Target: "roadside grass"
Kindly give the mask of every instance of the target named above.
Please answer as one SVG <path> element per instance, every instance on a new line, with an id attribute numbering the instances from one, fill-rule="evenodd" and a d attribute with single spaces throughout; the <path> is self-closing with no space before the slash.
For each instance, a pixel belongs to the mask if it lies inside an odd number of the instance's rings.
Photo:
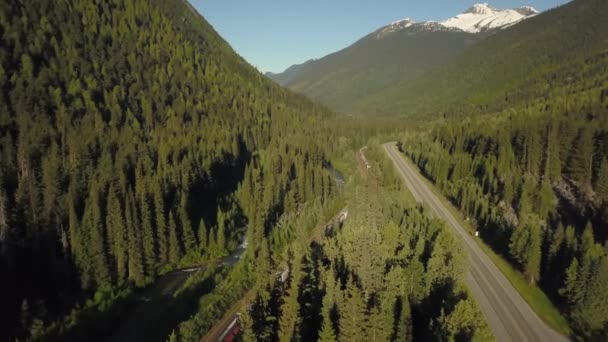
<path id="1" fill-rule="evenodd" d="M 532 308 L 540 318 L 552 328 L 558 332 L 570 338 L 573 333 L 568 322 L 548 297 L 538 286 L 529 284 L 522 273 L 514 268 L 505 258 L 495 252 L 482 239 L 476 238 L 474 240 L 505 276 L 523 298 Z M 469 222 L 465 221 L 462 214 L 443 194 L 430 180 L 420 174 L 418 167 L 406 156 L 400 152 L 405 161 L 417 171 L 425 183 L 450 212 L 459 223 L 473 236 L 475 231 Z"/>

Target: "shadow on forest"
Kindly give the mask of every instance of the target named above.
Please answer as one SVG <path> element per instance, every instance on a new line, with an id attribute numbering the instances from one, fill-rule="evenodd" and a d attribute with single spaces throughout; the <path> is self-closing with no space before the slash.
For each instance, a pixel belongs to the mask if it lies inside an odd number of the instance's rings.
<path id="1" fill-rule="evenodd" d="M 456 282 L 452 279 L 449 279 L 433 287 L 429 295 L 420 302 L 412 305 L 412 332 L 414 340 L 431 341 L 441 341 L 441 333 L 432 327 L 433 318 L 440 317 L 442 309 L 444 314 L 448 315 L 452 312 L 459 301 L 466 298 L 466 294 L 461 292 L 460 293 L 455 291 Z M 457 336 L 456 341 L 470 341 L 473 336 Z"/>
<path id="2" fill-rule="evenodd" d="M 202 177 L 196 179 L 190 188 L 188 201 L 189 215 L 194 226 L 198 224 L 202 218 L 207 228 L 217 225 L 217 213 L 219 208 L 225 211 L 237 204 L 232 201 L 231 195 L 237 190 L 238 186 L 244 179 L 246 165 L 251 161 L 252 153 L 247 148 L 241 136 L 237 136 L 239 152 L 237 156 L 223 152 L 222 158 L 211 165 L 209 173 Z M 235 225 L 239 227 L 245 226 L 246 220 L 242 213 L 242 209 L 237 207 L 237 213 Z"/>
<path id="3" fill-rule="evenodd" d="M 212 277 L 193 289 L 182 293 L 179 297 L 165 296 L 140 305 L 136 300 L 136 296 L 143 296 L 163 284 L 165 278 L 178 273 L 173 272 L 159 278 L 151 285 L 108 303 L 103 311 L 91 309 L 85 309 L 74 326 L 51 333 L 47 340 L 102 340 L 132 322 L 135 329 L 146 335 L 136 340 L 163 340 L 178 323 L 187 319 L 198 310 L 198 298 L 213 288 Z M 232 196 L 245 176 L 245 168 L 251 159 L 251 153 L 247 148 L 241 136 L 238 136 L 238 155 L 225 153 L 209 167 L 209 171 L 195 176 L 190 184 L 187 207 L 192 226 L 196 230 L 201 218 L 208 229 L 217 225 L 218 208 L 224 211 L 233 210 L 232 222 L 235 227 L 246 227 L 246 219 L 237 203 Z M 12 283 L 6 284 L 12 293 L 32 293 L 32 287 L 43 292 L 40 297 L 45 299 L 47 311 L 46 318 L 63 316 L 77 303 L 83 303 L 93 295 L 90 291 L 79 291 L 81 286 L 78 274 L 71 258 L 65 258 L 65 264 L 59 265 L 48 264 L 28 265 L 22 263 L 10 270 L 0 264 L 0 276 L 4 279 L 13 279 Z M 21 296 L 14 296 L 11 300 L 3 301 L 3 307 L 0 311 L 0 318 L 11 327 L 18 326 L 19 312 L 21 303 L 13 299 Z M 60 276 L 65 278 L 61 289 L 36 286 L 43 280 Z M 31 260 L 19 254 L 28 255 L 28 250 L 16 246 L 3 251 L 3 255 L 9 254 L 20 260 Z M 166 200 L 174 205 L 179 205 L 180 195 L 177 188 L 168 189 Z M 38 241 L 39 246 L 56 246 L 56 243 L 44 243 L 45 239 L 57 239 L 56 235 L 51 237 Z M 56 254 L 61 251 L 46 249 L 39 249 L 39 253 Z M 83 203 L 76 203 L 75 208 L 81 215 L 84 208 Z M 25 274 L 23 270 L 39 269 L 42 272 Z M 31 258 L 32 260 L 57 260 L 61 258 Z M 4 339 L 2 335 L 10 329 L 0 329 L 0 340 Z M 36 303 L 31 303 L 32 310 L 37 310 Z M 15 279 L 21 280 L 26 283 L 17 283 Z M 58 284 L 57 280 L 48 284 Z M 132 318 L 141 314 L 142 318 Z"/>
<path id="4" fill-rule="evenodd" d="M 165 341 L 179 323 L 188 319 L 199 310 L 198 299 L 212 291 L 215 285 L 214 277 L 217 271 L 209 275 L 197 285 L 182 292 L 174 298 L 173 291 L 166 293 L 166 288 L 179 287 L 191 273 L 177 272 L 163 276 L 153 288 L 145 292 L 139 297 L 149 301 L 141 304 L 132 312 L 122 326 L 110 340 L 114 342 L 123 341 Z"/>

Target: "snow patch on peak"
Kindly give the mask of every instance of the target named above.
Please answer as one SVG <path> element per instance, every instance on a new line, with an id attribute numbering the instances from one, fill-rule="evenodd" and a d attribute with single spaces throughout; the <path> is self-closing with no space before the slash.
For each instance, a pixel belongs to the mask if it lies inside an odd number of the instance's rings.
<path id="1" fill-rule="evenodd" d="M 524 6 L 514 9 L 517 12 L 525 16 L 530 16 L 539 14 L 540 12 L 533 7 L 529 6 Z"/>
<path id="2" fill-rule="evenodd" d="M 409 18 L 399 20 L 395 21 L 390 24 L 383 27 L 376 31 L 376 38 L 379 39 L 393 32 L 399 31 L 409 27 L 415 24 L 415 23 L 416 22 Z"/>
<path id="3" fill-rule="evenodd" d="M 405 25 L 416 23 L 410 18 L 406 18 L 401 20 L 393 21 L 390 25 L 390 26 Z"/>
<path id="4" fill-rule="evenodd" d="M 411 19 L 407 18 L 395 21 L 379 29 L 375 33 L 375 38 L 380 39 L 392 33 L 406 29 L 416 31 L 434 32 L 439 31 L 462 31 L 470 33 L 477 33 L 495 29 L 507 28 L 535 15 L 540 14 L 537 10 L 529 6 L 520 7 L 515 9 L 497 9 L 486 3 L 477 3 L 464 12 L 456 16 L 441 22 L 429 21 L 418 23 Z"/>
<path id="5" fill-rule="evenodd" d="M 531 16 L 538 14 L 538 11 L 531 7 L 523 7 L 516 9 L 496 9 L 485 3 L 475 5 L 463 13 L 440 23 L 447 27 L 457 28 L 470 33 L 476 33 L 493 29 L 503 28 L 511 26 Z"/>
<path id="6" fill-rule="evenodd" d="M 479 3 L 481 4 L 476 4 L 474 5 L 466 11 L 465 10 L 464 14 L 472 14 L 483 15 L 488 14 L 494 12 L 494 9 L 487 3 Z"/>

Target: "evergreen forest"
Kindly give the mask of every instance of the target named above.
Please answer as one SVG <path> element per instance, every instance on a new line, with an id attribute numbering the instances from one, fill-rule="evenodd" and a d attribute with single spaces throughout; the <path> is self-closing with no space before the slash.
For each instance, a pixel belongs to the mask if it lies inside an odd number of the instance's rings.
<path id="1" fill-rule="evenodd" d="M 335 183 L 325 167 L 327 154 L 334 147 L 332 131 L 314 126 L 320 120 L 331 120 L 332 114 L 302 97 L 282 89 L 252 69 L 185 1 L 46 1 L 12 1 L 0 3 L 0 141 L 0 277 L 2 281 L 0 339 L 43 335 L 58 317 L 69 317 L 53 330 L 69 330 L 93 311 L 115 311 L 112 303 L 170 270 L 206 263 L 228 254 L 246 237 L 253 255 L 268 253 L 267 239 L 281 214 L 294 211 L 308 201 L 325 202 L 335 190 Z"/>
<path id="2" fill-rule="evenodd" d="M 575 0 L 507 28 L 476 35 L 455 30 L 418 35 L 427 25 L 379 39 L 376 32 L 328 58 L 293 67 L 291 73 L 269 76 L 289 80 L 292 89 L 283 88 L 243 59 L 187 0 L 10 0 L 0 2 L 0 341 L 198 341 L 219 338 L 225 329 L 238 341 L 492 341 L 499 338 L 469 282 L 469 250 L 447 222 L 418 200 L 412 185 L 383 144 L 396 141 L 402 156 L 427 179 L 420 180 L 448 205 L 540 319 L 565 338 L 580 341 L 608 341 L 608 19 L 608 3 L 603 0 Z"/>

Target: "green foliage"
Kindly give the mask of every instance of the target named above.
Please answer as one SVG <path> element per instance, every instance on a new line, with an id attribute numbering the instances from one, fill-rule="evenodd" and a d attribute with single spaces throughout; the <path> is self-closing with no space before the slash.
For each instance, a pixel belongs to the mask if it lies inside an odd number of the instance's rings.
<path id="1" fill-rule="evenodd" d="M 177 235 L 177 228 L 173 214 L 174 213 L 170 213 L 169 216 L 169 261 L 174 264 L 177 264 L 181 256 L 181 247 Z"/>
<path id="2" fill-rule="evenodd" d="M 525 110 L 507 110 L 497 115 L 438 123 L 430 131 L 406 135 L 401 146 L 428 178 L 435 182 L 453 203 L 460 208 L 486 242 L 520 269 L 531 285 L 537 283 L 558 307 L 562 307 L 580 336 L 604 336 L 606 329 L 594 324 L 596 330 L 590 333 L 584 320 L 590 317 L 576 313 L 592 283 L 588 280 L 598 272 L 597 263 L 606 252 L 600 247 L 606 243 L 607 234 L 599 228 L 606 225 L 608 217 L 603 214 L 602 168 L 606 157 L 607 132 L 606 109 L 597 98 L 578 94 L 566 99 L 552 100 L 528 106 Z"/>
<path id="3" fill-rule="evenodd" d="M 593 171 L 593 155 L 594 151 L 593 130 L 589 128 L 581 130 L 571 153 L 571 159 L 569 163 L 568 174 L 574 180 L 582 187 L 586 190 L 591 187 L 591 183 Z"/>
<path id="4" fill-rule="evenodd" d="M 280 83 L 317 100 L 336 110 L 370 116 L 399 116 L 426 120 L 430 117 L 448 117 L 494 112 L 550 98 L 562 98 L 578 92 L 586 92 L 606 100 L 606 43 L 603 36 L 608 30 L 605 18 L 608 14 L 608 7 L 603 0 L 576 0 L 512 26 L 486 35 L 460 32 L 420 32 L 416 26 L 378 37 L 379 32 L 372 33 L 347 48 L 317 60 L 294 66 L 279 75 L 269 75 Z M 543 161 L 529 158 L 530 166 L 537 166 Z"/>
<path id="5" fill-rule="evenodd" d="M 542 232 L 540 226 L 540 222 L 535 216 L 528 215 L 513 232 L 509 246 L 510 252 L 514 259 L 518 261 L 522 266 L 531 284 L 535 284 L 540 277 L 541 256 L 542 238 Z"/>
<path id="6" fill-rule="evenodd" d="M 336 342 L 337 340 L 336 335 L 330 323 L 326 323 L 324 322 L 321 330 L 319 333 L 319 337 L 318 341 L 321 342 Z"/>
<path id="7" fill-rule="evenodd" d="M 348 218 L 344 224 L 337 224 L 327 231 L 321 245 L 313 242 L 302 260 L 298 247 L 292 247 L 295 252 L 288 256 L 290 279 L 285 283 L 268 279 L 264 293 L 259 294 L 253 304 L 250 313 L 254 321 L 251 330 L 257 340 L 265 340 L 382 341 L 386 340 L 407 341 L 436 334 L 443 336 L 480 336 L 479 340 L 493 338 L 478 309 L 468 297 L 461 284 L 465 260 L 462 250 L 440 221 L 431 219 L 419 208 L 411 208 L 408 200 L 401 197 L 396 175 L 389 172 L 389 176 L 383 175 L 374 166 L 363 183 L 348 191 Z M 375 166 L 382 154 L 375 148 L 369 149 L 368 160 Z M 443 311 L 454 323 L 439 324 Z M 457 304 L 467 301 L 467 310 L 458 309 Z M 293 301 L 295 289 L 300 292 L 297 301 Z M 312 322 L 306 317 L 317 317 L 318 325 Z M 301 318 L 303 322 L 292 329 L 294 322 Z"/>
<path id="8" fill-rule="evenodd" d="M 365 328 L 366 311 L 366 304 L 364 301 L 363 294 L 357 286 L 351 282 L 348 282 L 344 297 L 341 302 L 342 304 L 339 310 L 340 314 L 339 323 L 339 339 L 343 341 L 363 341 L 365 338 L 366 326 Z"/>
<path id="9" fill-rule="evenodd" d="M 604 256 L 597 266 L 597 272 L 589 279 L 590 283 L 585 286 L 587 289 L 584 299 L 579 306 L 575 308 L 574 315 L 579 322 L 584 322 L 582 331 L 586 333 L 591 339 L 596 338 L 601 338 L 601 334 L 595 332 L 603 330 L 608 322 L 608 295 L 606 289 L 608 286 L 608 257 Z"/>
<path id="10" fill-rule="evenodd" d="M 290 272 L 289 287 L 286 291 L 281 309 L 281 313 L 278 324 L 278 340 L 288 342 L 293 340 L 294 335 L 298 334 L 298 329 L 295 327 L 300 324 L 300 320 L 298 306 L 298 292 L 302 275 L 301 262 L 302 256 L 299 248 L 295 248 L 291 259 L 293 261 L 289 268 Z"/>
<path id="11" fill-rule="evenodd" d="M 276 86 L 244 61 L 185 0 L 27 1 L 0 4 L 0 30 L 3 36 L 0 53 L 0 233 L 3 243 L 0 249 L 2 279 L 14 298 L 0 309 L 4 317 L 16 317 L 22 300 L 41 301 L 48 307 L 46 315 L 37 318 L 46 326 L 63 316 L 102 286 L 116 287 L 144 286 L 160 273 L 179 266 L 197 265 L 230 253 L 246 234 L 253 254 L 268 246 L 267 240 L 280 217 L 313 200 L 326 201 L 335 190 L 335 183 L 324 166 L 339 137 L 334 129 L 340 124 L 327 110 Z M 26 328 L 13 318 L 2 331 L 2 339 L 27 338 Z M 44 287 L 23 286 L 44 283 Z"/>
<path id="12" fill-rule="evenodd" d="M 244 260 L 244 262 L 237 263 L 234 268 L 224 270 L 216 274 L 213 280 L 216 285 L 212 292 L 204 295 L 199 299 L 198 310 L 190 319 L 179 324 L 175 334 L 178 341 L 198 341 L 205 332 L 207 332 L 214 322 L 219 319 L 232 304 L 244 295 L 247 290 L 254 282 L 253 266 L 249 260 Z"/>
<path id="13" fill-rule="evenodd" d="M 472 44 L 482 39 L 485 35 L 477 35 L 464 32 L 448 31 L 425 31 L 421 26 L 415 25 L 406 29 L 388 33 L 374 32 L 359 40 L 351 46 L 316 60 L 293 66 L 279 74 L 267 74 L 279 83 L 320 102 L 337 111 L 365 115 L 377 115 L 383 107 L 373 108 L 367 107 L 368 100 L 382 95 L 385 90 L 419 78 L 431 70 L 447 63 Z"/>
<path id="14" fill-rule="evenodd" d="M 439 319 L 442 329 L 445 331 L 446 335 L 443 340 L 450 341 L 454 341 L 464 337 L 472 341 L 488 341 L 493 339 L 490 329 L 484 328 L 483 321 L 483 317 L 471 299 L 467 299 L 457 303 L 452 312 L 448 315 L 443 314 Z"/>
<path id="15" fill-rule="evenodd" d="M 357 109 L 361 113 L 399 115 L 427 120 L 430 117 L 461 117 L 476 114 L 491 113 L 516 107 L 525 107 L 529 104 L 548 99 L 567 98 L 577 93 L 585 93 L 602 101 L 606 100 L 605 91 L 607 80 L 607 64 L 606 43 L 602 36 L 608 31 L 608 24 L 605 19 L 608 14 L 608 6 L 604 0 L 576 0 L 494 33 L 467 49 L 447 63 L 421 76 L 386 88 L 365 99 L 365 103 Z"/>
<path id="16" fill-rule="evenodd" d="M 608 203 L 608 159 L 604 158 L 601 163 L 598 171 L 596 180 L 594 188 L 597 196 L 598 200 L 602 202 Z"/>

